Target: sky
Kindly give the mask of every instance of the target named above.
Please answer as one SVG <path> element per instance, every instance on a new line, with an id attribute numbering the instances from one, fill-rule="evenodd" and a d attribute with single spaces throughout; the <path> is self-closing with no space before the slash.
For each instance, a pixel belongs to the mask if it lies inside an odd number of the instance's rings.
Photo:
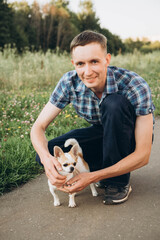
<path id="1" fill-rule="evenodd" d="M 96 14 L 96 16 L 100 19 L 100 23 L 101 27 L 107 28 L 112 33 L 118 35 L 121 39 L 125 39 L 130 37 L 134 39 L 139 38 L 145 37 L 152 41 L 159 40 L 160 42 L 160 0 L 92 0 Z M 80 0 L 70 0 L 70 9 L 75 12 L 78 12 L 79 8 L 79 4 Z M 40 4 L 44 4 L 51 1 L 47 0 L 37 0 Z M 34 0 L 27 0 L 30 5 Z M 10 0 L 7 2 L 13 2 L 16 0 Z M 16 1 L 22 1 L 18 0 Z"/>

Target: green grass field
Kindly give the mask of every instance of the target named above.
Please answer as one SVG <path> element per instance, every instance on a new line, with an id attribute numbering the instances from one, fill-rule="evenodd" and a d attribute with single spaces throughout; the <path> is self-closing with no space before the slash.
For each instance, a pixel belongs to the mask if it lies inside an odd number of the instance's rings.
<path id="1" fill-rule="evenodd" d="M 26 52 L 23 56 L 16 56 L 14 50 L 6 49 L 4 53 L 0 52 L 0 136 L 0 194 L 9 191 L 41 173 L 43 170 L 35 161 L 35 152 L 30 141 L 30 130 L 33 124 L 41 110 L 47 102 L 57 82 L 65 72 L 73 69 L 69 56 L 65 55 L 57 55 L 48 51 L 45 55 L 39 52 L 35 53 Z M 160 115 L 160 73 L 159 69 L 160 61 L 160 55 L 158 51 L 151 54 L 143 55 L 136 51 L 134 54 L 121 55 L 114 57 L 113 55 L 111 64 L 131 70 L 136 72 L 146 80 L 151 88 L 152 92 L 153 101 L 156 107 L 155 116 Z M 46 132 L 48 140 L 52 138 L 60 135 L 74 128 L 79 128 L 89 125 L 85 121 L 77 116 L 70 104 L 67 108 L 65 108 L 52 124 L 48 128 Z"/>

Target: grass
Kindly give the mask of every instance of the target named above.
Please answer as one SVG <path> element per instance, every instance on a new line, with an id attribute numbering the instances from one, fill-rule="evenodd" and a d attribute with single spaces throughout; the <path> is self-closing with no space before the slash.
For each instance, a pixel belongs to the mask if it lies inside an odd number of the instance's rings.
<path id="1" fill-rule="evenodd" d="M 48 51 L 45 55 L 40 52 L 34 53 L 27 52 L 21 57 L 15 55 L 14 50 L 6 49 L 3 54 L 0 52 L 0 194 L 9 191 L 41 173 L 43 170 L 35 161 L 35 152 L 30 141 L 30 130 L 39 113 L 49 99 L 49 97 L 57 82 L 63 74 L 73 68 L 70 62 L 69 56 L 65 55 L 57 55 Z M 159 69 L 160 61 L 160 55 L 158 51 L 151 54 L 143 55 L 138 52 L 134 54 L 120 55 L 112 58 L 111 64 L 114 65 L 135 71 L 145 79 L 151 87 L 153 99 L 156 109 L 155 114 L 160 116 L 160 73 Z M 67 106 L 56 119 L 48 128 L 46 132 L 48 140 L 69 131 L 73 128 L 78 128 L 88 126 L 88 124 L 82 119 L 77 116 L 71 105 Z"/>
<path id="2" fill-rule="evenodd" d="M 0 108 L 1 109 L 0 114 L 0 140 L 1 138 L 0 145 L 0 194 L 9 191 L 23 183 L 25 183 L 31 178 L 35 177 L 43 171 L 43 168 L 38 165 L 35 161 L 35 152 L 32 146 L 30 139 L 30 130 L 35 120 L 49 98 L 50 93 L 48 93 L 45 91 L 38 91 L 33 90 L 32 92 L 26 92 L 16 93 L 12 91 L 1 91 L 0 98 L 1 105 Z M 73 110 L 71 105 L 63 110 L 54 122 L 48 128 L 46 132 L 48 139 L 49 140 L 66 132 L 70 130 L 73 126 L 73 124 L 75 128 L 80 128 L 88 125 L 84 120 L 79 118 Z"/>

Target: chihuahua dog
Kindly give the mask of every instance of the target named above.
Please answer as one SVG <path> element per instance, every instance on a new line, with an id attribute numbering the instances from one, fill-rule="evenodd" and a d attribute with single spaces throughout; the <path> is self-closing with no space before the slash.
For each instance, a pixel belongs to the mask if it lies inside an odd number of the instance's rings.
<path id="1" fill-rule="evenodd" d="M 67 153 L 64 153 L 62 149 L 60 147 L 56 146 L 54 148 L 54 155 L 62 166 L 62 171 L 59 171 L 60 174 L 66 176 L 66 182 L 73 177 L 79 173 L 84 172 L 90 172 L 88 164 L 84 161 L 83 156 L 82 150 L 79 145 L 76 139 L 69 139 L 65 142 L 64 146 L 67 147 L 70 145 L 72 145 L 72 146 L 71 150 Z M 54 199 L 54 206 L 58 206 L 60 205 L 60 201 L 58 196 L 55 192 L 56 188 L 57 190 L 56 186 L 52 185 L 48 179 L 48 181 L 49 189 Z M 76 206 L 75 199 L 75 194 L 77 193 L 71 193 L 73 194 L 69 194 L 69 207 L 74 207 Z M 93 183 L 89 185 L 90 186 L 92 193 L 93 196 L 97 196 L 98 194 Z"/>

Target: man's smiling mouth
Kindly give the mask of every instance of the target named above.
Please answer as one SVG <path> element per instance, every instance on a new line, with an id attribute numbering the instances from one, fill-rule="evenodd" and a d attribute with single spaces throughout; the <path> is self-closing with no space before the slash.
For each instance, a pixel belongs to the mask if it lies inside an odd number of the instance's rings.
<path id="1" fill-rule="evenodd" d="M 89 81 L 87 82 L 93 81 L 97 78 L 96 77 L 93 77 L 89 78 L 84 78 L 84 80 Z"/>

